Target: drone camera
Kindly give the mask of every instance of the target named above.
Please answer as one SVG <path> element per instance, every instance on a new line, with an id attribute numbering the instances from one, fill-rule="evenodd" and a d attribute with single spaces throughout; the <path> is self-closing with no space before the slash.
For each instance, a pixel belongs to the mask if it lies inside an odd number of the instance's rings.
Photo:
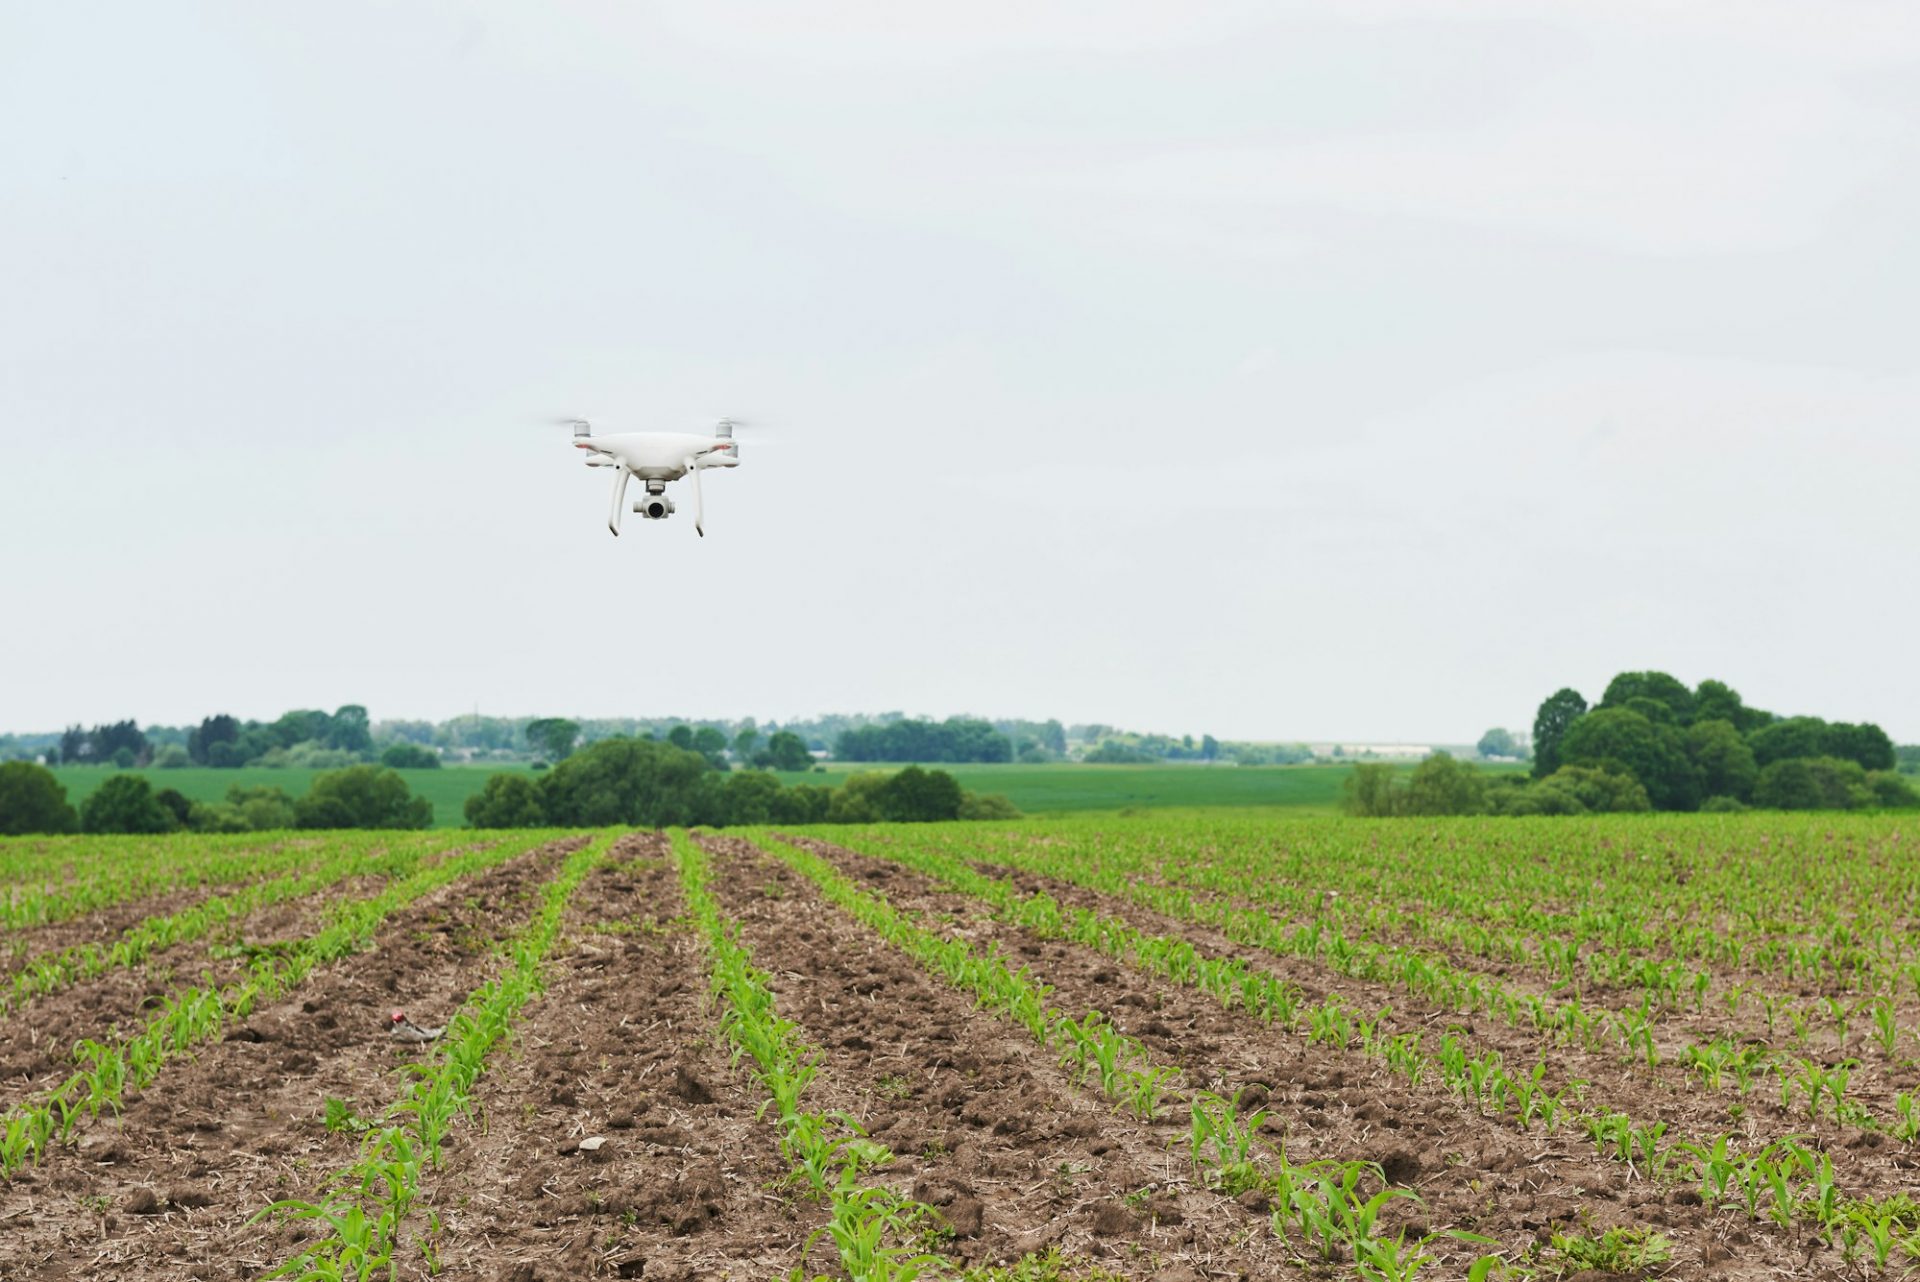
<path id="1" fill-rule="evenodd" d="M 663 495 L 650 495 L 643 499 L 635 501 L 632 510 L 646 519 L 653 520 L 665 519 L 676 510 L 672 501 Z"/>

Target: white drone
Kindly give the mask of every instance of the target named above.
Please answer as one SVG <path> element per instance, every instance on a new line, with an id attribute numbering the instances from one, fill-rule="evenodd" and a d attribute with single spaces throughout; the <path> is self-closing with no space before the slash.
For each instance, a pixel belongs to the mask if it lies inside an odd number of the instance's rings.
<path id="1" fill-rule="evenodd" d="M 663 520 L 675 511 L 675 504 L 664 494 L 667 483 L 691 474 L 693 478 L 696 532 L 704 538 L 701 472 L 710 468 L 739 466 L 738 446 L 733 439 L 734 419 L 721 419 L 712 437 L 688 433 L 638 432 L 595 437 L 586 419 L 561 420 L 572 427 L 575 447 L 589 452 L 585 461 L 588 467 L 611 467 L 615 472 L 608 523 L 613 535 L 619 536 L 628 480 L 637 475 L 645 484 L 646 496 L 634 502 L 631 509 L 647 520 Z"/>

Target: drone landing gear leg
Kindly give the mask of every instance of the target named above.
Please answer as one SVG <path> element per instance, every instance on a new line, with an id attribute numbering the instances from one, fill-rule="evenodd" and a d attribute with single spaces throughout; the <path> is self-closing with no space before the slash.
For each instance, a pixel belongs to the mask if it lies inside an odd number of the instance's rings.
<path id="1" fill-rule="evenodd" d="M 701 483 L 701 467 L 696 463 L 690 468 L 696 504 L 694 524 L 698 535 L 704 538 L 703 519 L 703 495 Z"/>
<path id="2" fill-rule="evenodd" d="M 623 466 L 618 469 L 613 485 L 612 500 L 608 521 L 610 532 L 617 537 L 620 533 L 621 521 L 627 484 L 632 474 L 628 468 Z"/>

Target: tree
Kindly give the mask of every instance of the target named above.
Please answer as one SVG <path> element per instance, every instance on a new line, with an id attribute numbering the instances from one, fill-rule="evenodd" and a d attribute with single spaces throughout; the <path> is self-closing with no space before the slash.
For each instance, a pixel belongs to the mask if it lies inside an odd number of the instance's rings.
<path id="1" fill-rule="evenodd" d="M 72 833 L 79 825 L 79 818 L 67 799 L 66 789 L 50 770 L 30 762 L 10 761 L 0 764 L 0 835 Z"/>
<path id="2" fill-rule="evenodd" d="M 368 710 L 363 705 L 342 705 L 328 721 L 324 736 L 327 746 L 340 750 L 364 755 L 372 751 L 372 742 Z"/>
<path id="3" fill-rule="evenodd" d="M 1476 751 L 1481 758 L 1520 758 L 1523 754 L 1516 737 L 1509 731 L 1503 728 L 1493 728 L 1485 732 L 1476 744 Z"/>
<path id="4" fill-rule="evenodd" d="M 1424 758 L 1413 770 L 1407 784 L 1403 813 L 1423 816 L 1479 814 L 1485 807 L 1485 783 L 1474 766 L 1457 760 L 1443 750 Z"/>
<path id="5" fill-rule="evenodd" d="M 170 813 L 174 816 L 175 827 L 185 827 L 190 816 L 192 804 L 188 798 L 176 789 L 166 788 L 155 793 L 155 800 Z"/>
<path id="6" fill-rule="evenodd" d="M 726 823 L 736 825 L 776 822 L 775 805 L 782 786 L 776 777 L 764 771 L 740 771 L 730 774 L 722 788 Z"/>
<path id="7" fill-rule="evenodd" d="M 1802 716 L 1778 720 L 1755 731 L 1747 739 L 1758 764 L 1763 768 L 1775 762 L 1792 758 L 1811 758 L 1821 754 L 1826 742 L 1828 727 L 1826 722 L 1819 718 Z"/>
<path id="8" fill-rule="evenodd" d="M 1677 724 L 1656 724 L 1636 711 L 1618 706 L 1599 708 L 1578 719 L 1566 733 L 1558 751 L 1563 764 L 1595 766 L 1623 770 L 1638 780 L 1645 788 L 1656 809 L 1667 810 L 1693 810 L 1700 801 L 1700 776 L 1687 755 L 1685 733 Z"/>
<path id="9" fill-rule="evenodd" d="M 277 831 L 293 829 L 298 826 L 298 813 L 295 801 L 278 786 L 242 787 L 234 784 L 226 792 L 226 803 L 244 822 L 248 829 L 259 831 Z"/>
<path id="10" fill-rule="evenodd" d="M 817 823 L 825 821 L 829 812 L 834 792 L 830 788 L 801 784 L 783 788 L 772 798 L 770 816 L 772 822 L 784 824 L 798 824 Z"/>
<path id="11" fill-rule="evenodd" d="M 709 794 L 711 771 L 704 757 L 662 741 L 612 737 L 592 744 L 555 766 L 539 784 L 549 823 L 600 826 L 623 824 L 648 827 L 666 827 L 713 821 L 720 806 L 717 787 Z"/>
<path id="12" fill-rule="evenodd" d="M 1745 706 L 1740 693 L 1724 682 L 1707 678 L 1697 686 L 1693 696 L 1694 721 L 1723 720 L 1730 722 L 1744 736 L 1773 720 L 1772 714 Z"/>
<path id="13" fill-rule="evenodd" d="M 1731 720 L 1717 719 L 1697 720 L 1686 730 L 1687 754 L 1699 772 L 1701 790 L 1706 797 L 1723 796 L 1745 801 L 1750 799 L 1760 770 L 1752 751 Z"/>
<path id="14" fill-rule="evenodd" d="M 1893 770 L 1897 759 L 1891 739 L 1879 726 L 1871 723 L 1830 723 L 1822 743 L 1822 755 L 1854 761 L 1868 771 Z"/>
<path id="15" fill-rule="evenodd" d="M 1763 807 L 1787 810 L 1807 810 L 1820 808 L 1823 800 L 1823 791 L 1808 758 L 1787 758 L 1768 763 L 1760 771 L 1754 794 L 1755 803 Z"/>
<path id="16" fill-rule="evenodd" d="M 391 769 L 437 769 L 442 765 L 440 755 L 430 748 L 408 742 L 395 742 L 383 749 L 379 758 L 380 764 Z"/>
<path id="17" fill-rule="evenodd" d="M 1890 771 L 1872 771 L 1867 774 L 1866 783 L 1874 798 L 1873 804 L 1881 808 L 1891 808 L 1906 809 L 1920 806 L 1920 795 L 1908 781 L 1897 773 Z"/>
<path id="18" fill-rule="evenodd" d="M 724 733 L 713 727 L 702 726 L 692 734 L 692 749 L 704 756 L 715 769 L 725 771 L 728 767 L 725 758 L 728 741 Z"/>
<path id="19" fill-rule="evenodd" d="M 755 747 L 760 739 L 759 731 L 750 719 L 733 738 L 732 749 L 735 759 L 743 764 L 749 762 L 753 759 Z"/>
<path id="20" fill-rule="evenodd" d="M 240 733 L 240 724 L 232 715 L 218 714 L 204 719 L 197 728 L 189 732 L 187 743 L 188 752 L 194 762 L 200 764 L 209 764 L 211 750 L 215 744 L 236 742 Z"/>
<path id="21" fill-rule="evenodd" d="M 666 736 L 666 741 L 673 746 L 684 751 L 694 751 L 694 737 L 692 728 L 684 724 L 678 724 L 669 729 Z"/>
<path id="22" fill-rule="evenodd" d="M 1350 814 L 1362 817 L 1385 817 L 1403 812 L 1402 789 L 1397 787 L 1393 767 L 1384 763 L 1374 764 L 1363 763 L 1354 766 L 1343 783 L 1343 808 Z"/>
<path id="23" fill-rule="evenodd" d="M 1516 816 L 1638 812 L 1650 811 L 1652 805 L 1646 789 L 1630 775 L 1593 767 L 1563 766 L 1552 775 L 1532 783 L 1504 802 L 1500 813 Z"/>
<path id="24" fill-rule="evenodd" d="M 464 804 L 464 814 L 469 826 L 477 828 L 518 828 L 543 826 L 547 823 L 539 789 L 529 777 L 515 773 L 496 773 L 489 777 L 478 794 L 469 797 Z"/>
<path id="25" fill-rule="evenodd" d="M 1562 688 L 1543 702 L 1538 709 L 1533 727 L 1534 762 L 1532 772 L 1535 778 L 1544 778 L 1560 767 L 1560 745 L 1570 727 L 1587 712 L 1586 700 L 1572 688 Z"/>
<path id="26" fill-rule="evenodd" d="M 551 717 L 538 719 L 528 723 L 524 731 L 527 742 L 535 751 L 554 763 L 565 760 L 572 752 L 582 729 L 577 722 L 563 718 Z"/>
<path id="27" fill-rule="evenodd" d="M 89 833 L 125 833 L 156 834 L 174 830 L 179 825 L 172 811 L 158 801 L 150 784 L 143 775 L 119 774 L 109 778 L 82 803 L 80 814 L 82 828 Z"/>
<path id="28" fill-rule="evenodd" d="M 1684 725 L 1694 720 L 1693 694 L 1684 684 L 1667 673 L 1655 671 L 1621 672 L 1609 684 L 1598 706 L 1604 708 L 1627 706 L 1635 698 L 1650 699 L 1666 708 L 1674 722 Z"/>
<path id="29" fill-rule="evenodd" d="M 1200 751 L 1201 759 L 1211 762 L 1217 760 L 1220 754 L 1220 745 L 1213 735 L 1207 734 L 1202 736 Z"/>
<path id="30" fill-rule="evenodd" d="M 933 822 L 958 819 L 963 790 L 953 775 L 941 770 L 928 771 L 916 766 L 909 766 L 892 775 L 876 790 L 875 799 L 882 819 L 888 822 Z"/>
<path id="31" fill-rule="evenodd" d="M 767 747 L 755 756 L 754 765 L 788 773 L 811 770 L 814 760 L 804 740 L 790 731 L 775 731 L 769 739 Z"/>
<path id="32" fill-rule="evenodd" d="M 433 813 L 430 801 L 412 795 L 404 779 L 394 771 L 378 765 L 366 764 L 320 774 L 313 780 L 308 793 L 295 804 L 298 827 L 308 829 L 419 829 L 431 826 Z"/>

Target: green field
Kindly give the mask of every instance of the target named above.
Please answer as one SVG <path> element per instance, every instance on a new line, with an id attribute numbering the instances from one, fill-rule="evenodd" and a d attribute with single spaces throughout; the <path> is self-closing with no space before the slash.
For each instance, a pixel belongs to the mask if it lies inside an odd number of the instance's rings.
<path id="1" fill-rule="evenodd" d="M 1040 765 L 944 765 L 971 791 L 1005 795 L 1028 814 L 1144 809 L 1216 807 L 1284 807 L 1299 813 L 1332 813 L 1338 809 L 1341 785 L 1351 767 L 1328 765 L 1253 767 L 1182 765 L 1085 765 L 1060 763 Z M 229 787 L 278 787 L 294 798 L 306 792 L 316 770 L 245 768 L 236 769 L 189 768 L 144 771 L 156 788 L 174 788 L 194 801 L 223 801 Z M 479 791 L 489 775 L 498 772 L 531 773 L 530 765 L 509 764 L 401 772 L 414 792 L 433 802 L 436 827 L 461 826 L 465 799 Z M 116 770 L 110 767 L 62 766 L 54 770 L 76 806 Z M 781 775 L 783 782 L 835 785 L 859 770 L 896 768 L 832 762 L 821 771 Z"/>

